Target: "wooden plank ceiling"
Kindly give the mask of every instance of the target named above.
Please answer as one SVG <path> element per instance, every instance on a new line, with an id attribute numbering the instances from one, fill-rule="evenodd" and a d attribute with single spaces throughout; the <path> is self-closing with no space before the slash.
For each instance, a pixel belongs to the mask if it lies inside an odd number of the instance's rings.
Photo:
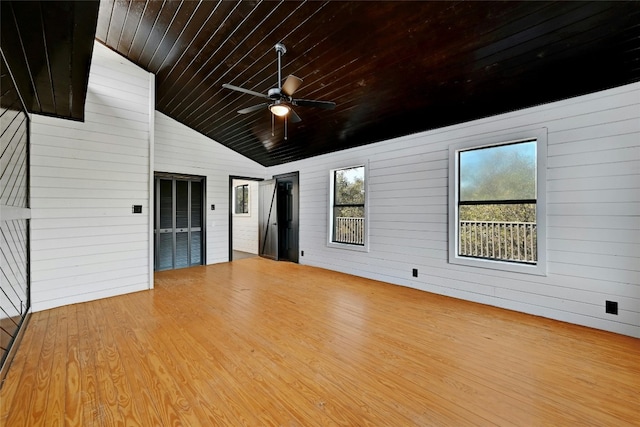
<path id="1" fill-rule="evenodd" d="M 80 119 L 79 100 L 86 94 L 86 81 L 77 77 L 86 73 L 87 32 L 94 30 L 97 40 L 157 76 L 157 110 L 264 165 L 273 165 L 501 113 L 608 88 L 640 80 L 640 9 L 637 2 L 422 2 L 378 1 L 374 2 L 318 1 L 184 1 L 102 0 L 95 28 L 95 2 L 44 2 L 29 6 L 2 1 L 2 49 L 10 66 L 17 61 L 27 64 L 20 83 L 31 96 L 28 108 L 35 112 Z M 276 120 L 274 136 L 268 109 L 241 116 L 236 111 L 265 101 L 259 98 L 222 88 L 224 82 L 262 93 L 277 85 L 276 54 L 273 47 L 278 41 L 286 44 L 287 52 L 283 57 L 283 78 L 291 73 L 305 80 L 294 97 L 336 101 L 335 110 L 295 107 L 303 122 L 288 124 L 288 140 L 284 140 L 282 119 Z"/>
<path id="2" fill-rule="evenodd" d="M 264 165 L 273 165 L 595 91 L 640 79 L 638 59 L 640 10 L 638 3 L 598 2 L 581 3 L 567 2 L 349 2 L 287 1 L 205 2 L 183 1 L 101 1 L 96 37 L 99 41 L 157 76 L 157 110 Z M 260 98 L 223 89 L 221 84 L 228 83 L 263 93 L 277 84 L 276 54 L 272 46 L 281 41 L 289 51 L 283 56 L 283 78 L 291 73 L 305 80 L 295 97 L 335 101 L 338 107 L 331 111 L 307 107 L 295 107 L 303 122 L 288 124 L 288 140 L 283 140 L 283 121 L 277 120 L 273 137 L 269 110 L 239 116 L 237 110 L 263 102 Z"/>
<path id="3" fill-rule="evenodd" d="M 99 1 L 84 1 L 80 2 L 66 1 L 46 2 L 9 1 L 3 0 L 0 4 L 0 47 L 2 51 L 3 60 L 10 68 L 17 87 L 29 112 L 77 120 L 84 120 L 84 109 L 94 37 L 98 15 Z M 2 67 L 2 98 L 3 107 L 8 101 L 4 91 L 12 85 L 3 84 L 10 79 L 8 68 Z"/>

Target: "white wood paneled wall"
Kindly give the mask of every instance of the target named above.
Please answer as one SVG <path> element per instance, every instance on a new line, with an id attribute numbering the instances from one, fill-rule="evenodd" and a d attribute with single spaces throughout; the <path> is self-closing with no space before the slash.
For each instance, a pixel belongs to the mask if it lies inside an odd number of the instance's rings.
<path id="1" fill-rule="evenodd" d="M 249 214 L 233 215 L 233 249 L 236 250 L 256 254 L 258 254 L 259 226 L 258 215 L 259 215 L 258 190 L 259 186 L 258 181 L 234 180 L 234 186 L 244 185 L 248 185 L 249 193 Z"/>
<path id="2" fill-rule="evenodd" d="M 437 293 L 634 336 L 640 337 L 640 82 L 601 92 L 313 158 L 270 168 L 269 175 L 298 170 L 300 174 L 300 248 L 305 254 L 299 262 Z M 461 140 L 530 127 L 546 127 L 548 131 L 547 178 L 548 276 L 542 277 L 448 264 L 447 257 L 448 146 Z M 366 253 L 327 247 L 329 169 L 365 163 L 369 161 L 369 182 L 367 198 L 369 205 L 370 251 Z M 619 315 L 605 314 L 605 299 L 619 302 Z M 412 278 L 412 268 L 419 269 L 419 278 Z"/>
<path id="3" fill-rule="evenodd" d="M 206 218 L 207 234 L 206 238 L 207 264 L 229 261 L 229 176 L 239 176 L 264 178 L 266 171 L 265 167 L 210 139 L 161 113 L 156 111 L 155 120 L 155 143 L 154 154 L 156 171 L 206 176 Z M 211 205 L 215 205 L 215 210 L 211 210 Z"/>
<path id="4" fill-rule="evenodd" d="M 117 295 L 149 288 L 149 212 L 150 80 L 152 76 L 96 42 L 94 48 L 85 111 L 85 122 L 80 122 L 35 115 L 32 122 L 31 192 L 32 204 L 32 304 L 35 311 L 62 305 Z M 143 214 L 132 215 L 132 204 L 142 204 Z"/>

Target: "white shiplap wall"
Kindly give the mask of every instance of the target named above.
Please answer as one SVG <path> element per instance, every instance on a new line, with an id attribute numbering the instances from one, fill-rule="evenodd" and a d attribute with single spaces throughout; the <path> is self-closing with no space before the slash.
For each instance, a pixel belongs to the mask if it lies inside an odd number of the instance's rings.
<path id="1" fill-rule="evenodd" d="M 640 338 L 640 82 L 601 92 L 492 117 L 269 168 L 269 175 L 300 170 L 300 248 L 305 254 L 299 262 L 437 293 L 634 336 Z M 447 252 L 448 147 L 462 140 L 530 127 L 546 127 L 548 131 L 547 178 L 548 275 L 543 277 L 448 264 Z M 367 162 L 369 166 L 368 200 L 369 208 L 370 249 L 368 253 L 331 248 L 327 244 L 329 169 L 362 164 Z M 619 315 L 605 314 L 605 300 L 619 301 Z M 419 268 L 419 278 L 411 277 L 412 268 Z"/>
<path id="2" fill-rule="evenodd" d="M 259 241 L 258 230 L 259 225 L 258 216 L 259 212 L 258 193 L 259 186 L 258 181 L 238 180 L 234 180 L 233 186 L 248 185 L 249 191 L 249 214 L 239 214 L 233 215 L 233 234 L 232 232 L 233 242 L 232 246 L 234 250 L 257 254 L 258 252 Z"/>
<path id="3" fill-rule="evenodd" d="M 39 310 L 141 290 L 149 288 L 149 207 L 150 87 L 151 75 L 96 42 L 92 59 L 85 110 L 85 121 L 81 122 L 34 115 L 32 123 L 31 181 L 32 227 L 32 246 L 31 257 L 33 310 Z M 144 214 L 132 215 L 132 204 L 142 204 Z"/>
<path id="4" fill-rule="evenodd" d="M 229 176 L 239 176 L 265 178 L 266 168 L 259 164 L 229 149 L 157 111 L 155 117 L 155 145 L 154 149 L 155 171 L 202 176 L 206 176 L 206 221 L 207 231 L 206 242 L 207 264 L 225 262 L 229 260 Z M 211 204 L 215 205 L 215 210 L 211 210 Z"/>

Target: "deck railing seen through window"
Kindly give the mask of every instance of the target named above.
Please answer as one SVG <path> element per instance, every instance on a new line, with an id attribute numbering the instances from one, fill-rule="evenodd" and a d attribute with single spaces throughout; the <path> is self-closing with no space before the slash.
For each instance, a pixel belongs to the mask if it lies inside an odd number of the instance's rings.
<path id="1" fill-rule="evenodd" d="M 335 232 L 335 242 L 360 245 L 364 245 L 364 218 L 352 217 L 336 217 Z"/>
<path id="2" fill-rule="evenodd" d="M 519 262 L 533 264 L 537 264 L 537 232 L 536 223 L 528 222 L 468 221 L 460 221 L 459 230 L 459 256 L 466 256 L 479 258 Z"/>

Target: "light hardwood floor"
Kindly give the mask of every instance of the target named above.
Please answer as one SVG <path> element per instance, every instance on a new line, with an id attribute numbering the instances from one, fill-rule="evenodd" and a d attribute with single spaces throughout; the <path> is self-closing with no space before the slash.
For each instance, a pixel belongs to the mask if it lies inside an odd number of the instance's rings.
<path id="1" fill-rule="evenodd" d="M 2 426 L 242 426 L 323 426 L 486 426 L 611 426 L 640 425 L 640 340 L 458 300 L 324 270 L 289 263 L 253 258 L 217 265 L 157 273 L 154 290 L 34 313 L 0 395 Z"/>

